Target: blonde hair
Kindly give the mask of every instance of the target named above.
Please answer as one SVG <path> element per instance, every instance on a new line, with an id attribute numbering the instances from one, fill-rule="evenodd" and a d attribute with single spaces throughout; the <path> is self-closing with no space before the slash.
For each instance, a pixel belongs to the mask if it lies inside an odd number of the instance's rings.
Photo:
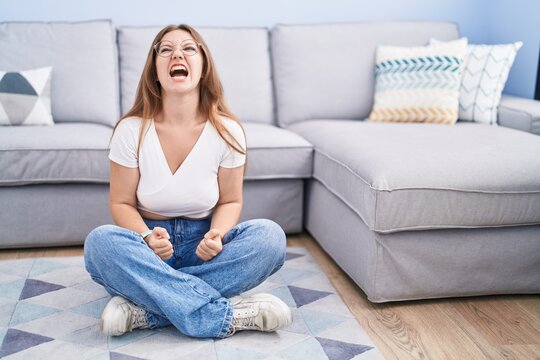
<path id="1" fill-rule="evenodd" d="M 240 122 L 229 109 L 224 98 L 223 88 L 215 67 L 211 54 L 202 36 L 191 26 L 184 24 L 167 26 L 158 33 L 152 42 L 138 86 L 134 103 L 131 109 L 119 119 L 114 127 L 113 132 L 121 121 L 127 118 L 136 116 L 142 119 L 141 129 L 138 140 L 137 153 L 139 154 L 142 141 L 145 134 L 149 128 L 151 120 L 162 111 L 162 100 L 161 87 L 158 81 L 156 67 L 154 46 L 168 33 L 175 30 L 182 30 L 188 32 L 196 42 L 200 44 L 200 51 L 203 58 L 203 67 L 199 87 L 199 111 L 206 116 L 224 141 L 236 151 L 247 156 L 246 151 L 237 140 L 227 129 L 223 123 L 223 117 L 233 120 L 240 125 L 245 137 L 245 132 Z M 244 166 L 244 174 L 246 169 Z"/>

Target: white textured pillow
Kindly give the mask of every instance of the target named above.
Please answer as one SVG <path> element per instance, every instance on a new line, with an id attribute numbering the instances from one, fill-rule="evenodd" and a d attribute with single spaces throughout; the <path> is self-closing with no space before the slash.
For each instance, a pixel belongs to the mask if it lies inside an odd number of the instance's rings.
<path id="1" fill-rule="evenodd" d="M 458 41 L 427 46 L 408 47 L 386 46 L 377 47 L 376 64 L 376 80 L 374 105 L 368 121 L 383 122 L 420 122 L 454 124 L 458 117 L 458 102 L 463 60 L 466 50 L 468 40 L 464 38 Z"/>
<path id="2" fill-rule="evenodd" d="M 522 47 L 522 41 L 510 44 L 488 45 L 468 45 L 466 55 L 464 61 L 464 68 L 460 87 L 459 108 L 459 119 L 462 120 L 478 122 L 488 124 L 497 125 L 497 111 L 500 101 L 503 89 L 506 82 L 517 52 Z M 442 42 L 431 38 L 430 44 L 453 43 L 451 42 Z"/>
<path id="3" fill-rule="evenodd" d="M 52 67 L 45 67 L 36 69 L 21 71 L 12 71 L 8 72 L 0 70 L 0 125 L 54 125 L 51 109 L 50 91 Z"/>

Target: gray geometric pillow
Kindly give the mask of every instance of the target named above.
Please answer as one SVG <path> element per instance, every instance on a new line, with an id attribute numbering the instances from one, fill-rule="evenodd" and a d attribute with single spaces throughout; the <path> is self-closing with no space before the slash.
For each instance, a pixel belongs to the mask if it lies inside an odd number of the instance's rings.
<path id="1" fill-rule="evenodd" d="M 54 125 L 51 110 L 51 104 L 50 95 L 52 66 L 43 68 L 14 72 L 0 71 L 0 125 Z"/>

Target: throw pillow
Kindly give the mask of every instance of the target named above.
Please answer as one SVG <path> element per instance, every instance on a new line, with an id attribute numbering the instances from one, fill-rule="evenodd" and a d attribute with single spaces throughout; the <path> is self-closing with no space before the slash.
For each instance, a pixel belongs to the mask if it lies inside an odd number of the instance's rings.
<path id="1" fill-rule="evenodd" d="M 466 55 L 464 61 L 464 67 L 460 89 L 459 106 L 459 120 L 473 121 L 488 124 L 497 125 L 497 111 L 500 101 L 503 89 L 506 82 L 517 52 L 522 47 L 522 41 L 511 44 L 487 45 L 468 45 Z M 431 38 L 431 44 L 439 44 L 443 42 Z"/>
<path id="2" fill-rule="evenodd" d="M 21 71 L 0 71 L 0 125 L 54 125 L 51 111 L 50 90 L 52 67 L 45 67 L 36 69 Z"/>
<path id="3" fill-rule="evenodd" d="M 376 78 L 374 106 L 369 116 L 369 121 L 382 122 L 420 122 L 454 124 L 458 117 L 458 101 L 463 59 L 466 51 L 467 43 L 466 38 L 456 42 L 414 47 L 379 46 L 376 55 Z"/>

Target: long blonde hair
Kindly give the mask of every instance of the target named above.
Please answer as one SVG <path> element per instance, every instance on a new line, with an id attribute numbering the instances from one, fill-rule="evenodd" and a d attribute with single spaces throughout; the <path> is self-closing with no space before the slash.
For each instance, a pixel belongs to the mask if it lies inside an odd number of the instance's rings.
<path id="1" fill-rule="evenodd" d="M 223 88 L 215 67 L 211 54 L 202 36 L 191 26 L 184 24 L 167 26 L 158 33 L 152 42 L 138 86 L 134 103 L 131 109 L 119 119 L 114 127 L 113 132 L 121 121 L 127 118 L 135 116 L 142 119 L 137 149 L 139 155 L 142 140 L 150 125 L 150 121 L 162 111 L 162 100 L 161 87 L 158 81 L 156 67 L 154 46 L 169 32 L 176 30 L 183 30 L 189 33 L 195 41 L 200 44 L 200 48 L 203 59 L 203 65 L 202 74 L 199 85 L 199 111 L 206 116 L 224 141 L 237 152 L 246 155 L 246 151 L 237 140 L 227 129 L 223 124 L 222 117 L 228 118 L 238 123 L 246 135 L 240 122 L 229 109 L 224 98 Z"/>

